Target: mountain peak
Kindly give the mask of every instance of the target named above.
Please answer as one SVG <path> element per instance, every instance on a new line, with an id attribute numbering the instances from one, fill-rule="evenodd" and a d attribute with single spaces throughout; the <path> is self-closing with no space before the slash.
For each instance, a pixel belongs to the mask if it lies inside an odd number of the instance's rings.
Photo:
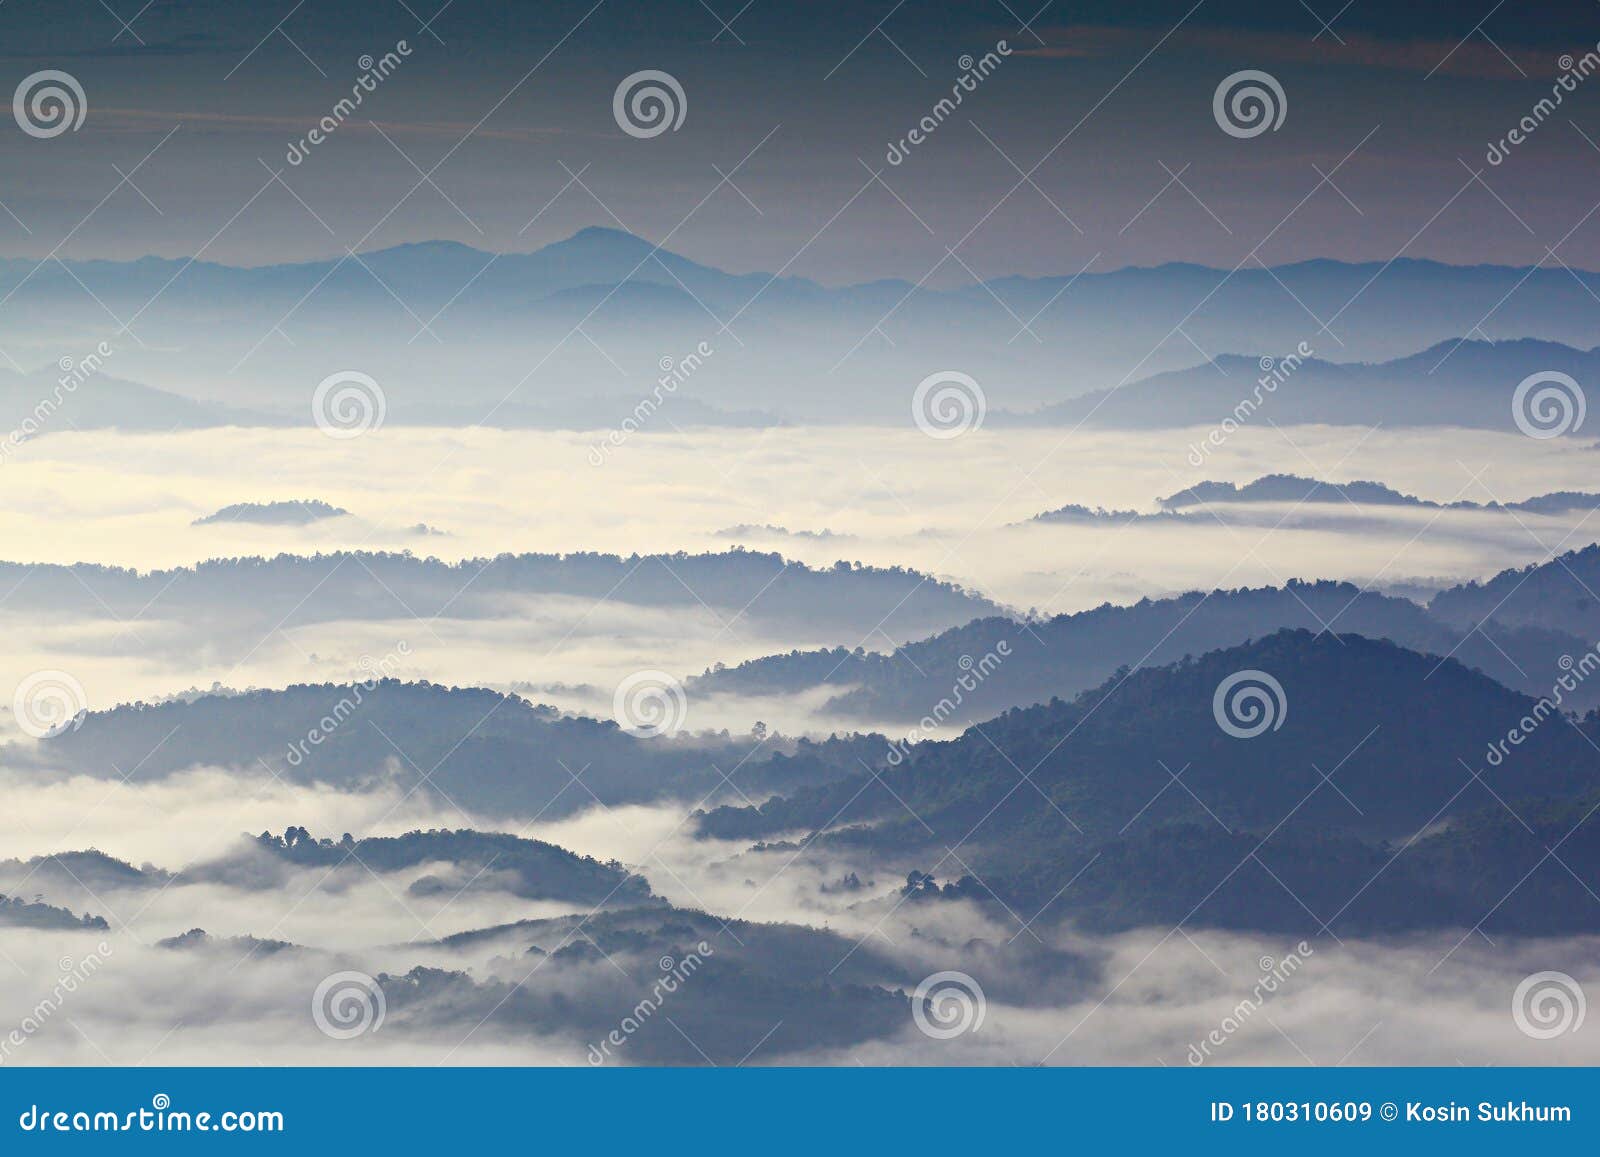
<path id="1" fill-rule="evenodd" d="M 603 226 L 591 225 L 580 229 L 569 238 L 567 242 L 613 240 L 624 240 L 641 244 L 650 244 L 642 238 L 625 230 Z"/>
<path id="2" fill-rule="evenodd" d="M 599 252 L 612 253 L 625 252 L 630 253 L 648 251 L 657 248 L 652 242 L 624 230 L 603 226 L 586 226 L 562 241 L 556 242 L 546 247 L 547 251 L 580 250 L 587 253 Z"/>

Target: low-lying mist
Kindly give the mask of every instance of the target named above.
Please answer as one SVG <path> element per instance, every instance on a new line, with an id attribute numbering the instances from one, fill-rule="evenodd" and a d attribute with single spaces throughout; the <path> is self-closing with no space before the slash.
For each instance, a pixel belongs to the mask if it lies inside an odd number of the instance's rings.
<path id="1" fill-rule="evenodd" d="M 988 429 L 945 443 L 910 429 L 646 430 L 614 448 L 599 467 L 588 464 L 588 434 L 384 428 L 352 441 L 332 441 L 313 431 L 222 430 L 170 435 L 50 434 L 21 446 L 7 462 L 8 504 L 0 519 L 10 560 L 176 567 L 213 557 L 343 550 L 408 551 L 453 560 L 521 551 L 718 552 L 740 544 L 824 569 L 843 558 L 951 579 L 1009 608 L 1054 614 L 1192 589 L 1276 585 L 1296 577 L 1340 578 L 1412 595 L 1592 542 L 1597 527 L 1582 510 L 1558 515 L 1375 506 L 1258 504 L 1192 509 L 1183 520 L 1032 522 L 1034 515 L 1069 504 L 1152 513 L 1155 499 L 1205 480 L 1245 482 L 1276 470 L 1332 480 L 1375 479 L 1432 501 L 1502 502 L 1590 484 L 1593 450 L 1572 440 L 1545 442 L 1475 430 L 1240 429 L 1195 467 L 1187 457 L 1197 431 L 1136 434 Z M 10 639 L 0 683 L 69 664 L 94 708 L 218 683 L 234 688 L 362 678 L 386 655 L 397 677 L 519 689 L 566 709 L 602 714 L 619 679 L 646 668 L 681 676 L 796 647 L 841 646 L 885 650 L 906 639 L 881 630 L 762 618 L 761 607 L 706 607 L 685 592 L 682 607 L 646 607 L 611 598 L 550 595 L 478 601 L 469 574 L 459 580 L 464 599 L 414 618 L 407 593 L 374 599 L 370 612 L 314 615 L 314 600 L 264 615 L 193 616 L 179 588 L 152 592 L 147 606 L 111 610 L 93 589 L 81 595 L 82 614 L 1 613 Z M 802 704 L 700 701 L 690 726 L 745 729 L 758 718 L 790 731 L 840 726 Z M 191 523 L 226 504 L 314 498 L 352 513 L 300 526 Z"/>

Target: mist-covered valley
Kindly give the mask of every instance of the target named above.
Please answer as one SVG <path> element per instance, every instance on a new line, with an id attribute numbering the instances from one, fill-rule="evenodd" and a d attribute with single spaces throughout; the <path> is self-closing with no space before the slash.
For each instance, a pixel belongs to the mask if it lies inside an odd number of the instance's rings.
<path id="1" fill-rule="evenodd" d="M 21 972 L 16 1016 L 37 1026 L 7 1063 L 1430 1063 L 1595 1062 L 1578 1037 L 1542 1052 L 1504 1011 L 1519 980 L 1554 958 L 1581 980 L 1600 921 L 1588 819 L 1597 791 L 1592 588 L 1599 587 L 1590 444 L 1487 432 L 1299 426 L 1238 430 L 1198 467 L 1185 457 L 1205 432 L 978 431 L 949 444 L 890 428 L 642 431 L 590 466 L 594 433 L 386 428 L 343 443 L 294 430 L 51 433 L 12 453 L 6 591 L 8 714 L 0 942 Z M 1220 726 L 1211 692 L 1233 670 L 1273 675 L 1260 704 L 1276 724 L 1246 744 Z M 49 992 L 61 1018 L 29 1012 Z"/>
<path id="2" fill-rule="evenodd" d="M 1185 459 L 1197 432 L 1178 428 L 1154 435 L 982 429 L 949 443 L 894 428 L 794 429 L 737 435 L 705 428 L 640 432 L 596 467 L 585 456 L 600 434 L 380 429 L 344 442 L 292 431 L 223 430 L 186 434 L 57 433 L 28 442 L 8 459 L 1 613 L 11 640 L 3 673 L 14 681 L 39 668 L 70 666 L 95 708 L 219 685 L 236 689 L 385 676 L 524 691 L 538 701 L 606 718 L 613 687 L 633 671 L 659 668 L 680 679 L 794 649 L 886 652 L 989 615 L 1048 617 L 1220 589 L 1279 587 L 1293 579 L 1341 581 L 1422 603 L 1442 589 L 1592 542 L 1592 449 L 1579 438 L 1539 444 L 1516 434 L 1298 427 L 1242 429 L 1198 468 Z M 746 730 L 757 718 L 795 732 L 860 726 L 863 717 L 828 717 L 788 686 L 776 702 L 728 703 L 721 693 L 694 696 L 690 726 Z M 1432 503 L 1506 504 L 1549 494 L 1577 494 L 1566 510 L 1449 509 L 1378 502 L 1315 483 L 1370 478 Z M 1271 500 L 1160 507 L 1157 502 L 1207 481 L 1249 482 L 1275 472 L 1304 478 Z M 241 518 L 204 522 L 219 510 L 308 501 L 344 512 L 295 523 Z M 1050 517 L 1070 505 L 1091 517 Z M 871 570 L 839 573 L 841 560 Z"/>

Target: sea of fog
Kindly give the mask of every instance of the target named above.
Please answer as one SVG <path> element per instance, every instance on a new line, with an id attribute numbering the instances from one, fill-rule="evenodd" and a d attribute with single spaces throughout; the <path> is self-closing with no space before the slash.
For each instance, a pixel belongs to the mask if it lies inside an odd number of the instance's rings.
<path id="1" fill-rule="evenodd" d="M 0 560 L 171 568 L 210 558 L 342 550 L 406 551 L 453 561 L 510 552 L 708 552 L 743 546 L 824 568 L 842 559 L 913 569 L 962 584 L 1013 610 L 1055 614 L 1200 588 L 1276 585 L 1292 578 L 1337 578 L 1424 598 L 1430 588 L 1545 559 L 1600 539 L 1600 517 L 1355 506 L 1342 501 L 1193 510 L 1187 522 L 1036 523 L 1034 515 L 1070 504 L 1153 513 L 1156 500 L 1207 479 L 1243 483 L 1276 471 L 1333 481 L 1376 480 L 1430 501 L 1509 502 L 1552 491 L 1595 489 L 1593 444 L 1461 430 L 1249 426 L 1197 454 L 1205 429 L 1131 432 L 983 429 L 944 441 L 907 428 L 674 429 L 663 423 L 612 445 L 604 433 L 384 428 L 347 440 L 308 430 L 227 429 L 169 435 L 55 432 L 15 448 L 2 466 L 8 500 L 0 514 Z M 0 590 L 0 618 L 9 636 L 0 683 L 69 661 L 94 707 L 212 685 L 269 687 L 364 677 L 374 656 L 393 656 L 392 674 L 449 683 L 534 688 L 533 696 L 566 708 L 605 714 L 612 687 L 628 673 L 649 667 L 681 676 L 790 648 L 840 645 L 885 650 L 901 639 L 833 637 L 709 607 L 649 608 L 590 598 L 549 597 L 509 602 L 498 617 L 386 617 L 265 629 L 227 640 L 168 614 L 160 601 L 138 615 L 89 619 L 9 612 Z M 791 731 L 830 727 L 805 701 L 698 703 L 690 726 L 747 728 L 756 717 Z M 225 505 L 316 498 L 350 514 L 301 526 L 193 523 Z"/>

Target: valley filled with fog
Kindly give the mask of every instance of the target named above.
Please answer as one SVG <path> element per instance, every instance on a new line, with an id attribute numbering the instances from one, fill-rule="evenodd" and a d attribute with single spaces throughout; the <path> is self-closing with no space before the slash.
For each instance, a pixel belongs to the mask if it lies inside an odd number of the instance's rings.
<path id="1" fill-rule="evenodd" d="M 1548 619 L 1502 635 L 1448 609 L 1501 570 L 1581 550 L 1595 540 L 1592 443 L 1480 431 L 1302 426 L 1239 430 L 1198 467 L 1186 457 L 1207 431 L 976 430 L 954 443 L 891 427 L 690 428 L 641 431 L 590 464 L 598 433 L 390 427 L 344 443 L 312 431 L 64 432 L 29 441 L 7 460 L 4 682 L 64 672 L 81 698 L 67 715 L 9 719 L 0 892 L 16 900 L 0 945 L 25 976 L 96 971 L 70 999 L 71 1023 L 43 1024 L 16 1058 L 31 1063 L 1129 1063 L 1593 1063 L 1579 1039 L 1543 1052 L 1505 1017 L 1509 989 L 1544 960 L 1588 957 L 1592 920 L 1553 918 L 1520 934 L 1298 906 L 1252 917 L 1251 892 L 1222 906 L 1233 872 L 1189 911 L 1058 904 L 1179 797 L 1232 836 L 1241 806 L 1132 766 L 1128 813 L 1096 837 L 1072 798 L 1033 779 L 1136 669 L 1298 628 L 1386 635 L 1539 696 L 1595 634 Z M 986 843 L 977 811 L 967 840 L 883 779 L 970 726 L 1012 781 L 993 809 L 1045 803 L 1023 826 L 1055 878 Z M 297 1013 L 327 976 L 375 977 L 385 1025 L 351 1045 Z M 982 1032 L 930 1036 L 903 1003 L 922 978 L 951 970 L 980 980 Z M 1081 694 L 1088 713 L 1046 748 L 1014 747 L 983 722 L 1008 708 Z M 709 969 L 674 1021 L 591 1051 L 680 960 Z M 1453 821 L 1424 814 L 1363 831 L 1392 840 L 1440 837 Z M 572 890 L 523 855 L 592 864 L 599 891 Z M 631 717 L 620 688 L 641 672 L 669 726 Z M 1297 897 L 1259 847 L 1244 857 L 1259 886 Z M 27 1019 L 38 995 L 18 984 L 3 1015 Z M 766 801 L 796 809 L 794 819 L 739 819 Z M 1199 740 L 1171 723 L 1179 755 Z"/>
<path id="2" fill-rule="evenodd" d="M 594 467 L 585 457 L 604 432 L 385 429 L 343 443 L 307 432 L 228 429 L 189 434 L 64 433 L 32 441 L 5 464 L 11 499 L 0 521 L 12 550 L 0 563 L 83 563 L 161 573 L 124 600 L 108 576 L 16 572 L 0 578 L 19 589 L 0 608 L 10 639 L 4 674 L 15 681 L 66 647 L 95 707 L 222 684 L 237 688 L 365 677 L 370 664 L 390 655 L 393 675 L 448 683 L 540 689 L 541 700 L 604 715 L 615 682 L 639 668 L 661 668 L 681 678 L 792 648 L 855 646 L 882 652 L 994 611 L 1049 616 L 1215 588 L 1280 586 L 1289 579 L 1336 579 L 1424 601 L 1437 590 L 1584 545 L 1598 536 L 1588 507 L 1546 512 L 1451 510 L 1347 500 L 1300 484 L 1296 500 L 1200 504 L 1177 518 L 1039 520 L 1066 505 L 1155 515 L 1158 499 L 1210 480 L 1244 483 L 1276 472 L 1316 480 L 1372 479 L 1433 503 L 1503 503 L 1594 486 L 1592 445 L 1450 429 L 1391 431 L 1343 427 L 1243 429 L 1199 468 L 1185 456 L 1206 431 L 1123 432 L 984 430 L 945 444 L 896 427 L 726 431 L 699 427 L 639 433 Z M 742 548 L 824 571 L 843 560 L 935 577 L 972 593 L 923 613 L 888 602 L 825 622 L 811 616 L 769 614 L 765 600 L 718 605 L 698 597 L 654 561 L 643 565 L 680 598 L 642 602 L 619 590 L 493 590 L 474 575 L 500 553 L 721 554 Z M 198 620 L 177 572 L 208 560 L 350 552 L 356 560 L 324 567 L 278 607 L 245 597 Z M 725 706 L 696 700 L 691 726 L 745 729 L 758 717 L 793 728 L 832 729 L 801 701 Z M 235 520 L 195 525 L 224 506 L 310 499 L 344 513 L 297 525 Z M 363 553 L 404 553 L 463 566 L 419 591 L 359 560 Z M 26 598 L 41 588 L 53 605 L 72 604 L 80 613 L 35 614 Z"/>

